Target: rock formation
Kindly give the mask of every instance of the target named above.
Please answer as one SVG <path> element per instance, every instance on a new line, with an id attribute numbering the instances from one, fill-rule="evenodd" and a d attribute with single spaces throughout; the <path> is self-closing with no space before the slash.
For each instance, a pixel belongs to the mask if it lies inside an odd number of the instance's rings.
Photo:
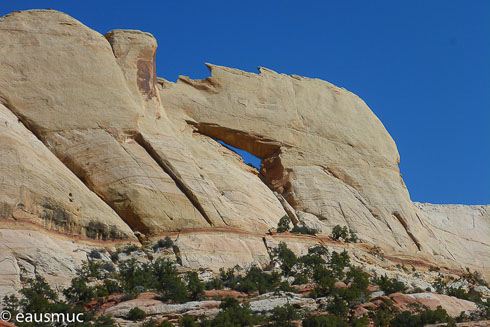
<path id="1" fill-rule="evenodd" d="M 379 246 L 386 254 L 408 260 L 418 260 L 457 269 L 468 267 L 490 276 L 490 210 L 488 206 L 438 206 L 412 203 L 398 167 L 400 160 L 395 143 L 380 121 L 360 98 L 346 90 L 320 80 L 279 74 L 264 68 L 257 74 L 208 64 L 212 76 L 201 81 L 182 77 L 175 83 L 157 78 L 155 58 L 157 43 L 152 35 L 138 31 L 114 30 L 103 36 L 65 14 L 51 10 L 30 10 L 7 15 L 0 19 L 0 204 L 0 255 L 13 269 L 0 271 L 0 280 L 10 275 L 17 284 L 22 259 L 17 256 L 20 250 L 9 246 L 5 236 L 15 232 L 27 239 L 37 237 L 29 231 L 39 230 L 50 239 L 67 238 L 90 243 L 127 241 L 175 234 L 178 254 L 185 265 L 195 267 L 206 266 L 216 269 L 222 266 L 265 264 L 269 258 L 266 236 L 286 213 L 297 224 L 313 225 L 322 232 L 307 242 L 324 242 L 334 225 L 345 225 L 357 232 L 364 243 Z M 260 172 L 245 164 L 237 154 L 220 144 L 217 140 L 247 151 L 263 160 Z"/>

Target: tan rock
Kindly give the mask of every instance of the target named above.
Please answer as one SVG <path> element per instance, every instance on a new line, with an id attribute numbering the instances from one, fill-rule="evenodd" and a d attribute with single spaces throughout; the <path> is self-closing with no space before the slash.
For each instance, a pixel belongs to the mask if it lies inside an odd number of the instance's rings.
<path id="1" fill-rule="evenodd" d="M 453 260 L 460 263 L 463 269 L 466 265 L 473 270 L 487 272 L 487 277 L 490 266 L 490 206 L 448 205 L 438 205 L 426 203 L 415 203 L 415 206 L 419 208 L 427 219 L 424 221 L 434 232 L 439 241 L 444 244 L 450 253 Z"/>
<path id="2" fill-rule="evenodd" d="M 450 316 L 454 317 L 459 316 L 461 312 L 465 311 L 471 312 L 476 310 L 477 306 L 475 303 L 465 300 L 441 294 L 429 293 L 417 293 L 415 294 L 410 294 L 404 295 L 413 299 L 417 302 L 428 307 L 433 310 L 440 306 L 447 311 Z"/>
<path id="3" fill-rule="evenodd" d="M 103 36 L 64 14 L 49 9 L 11 13 L 0 19 L 0 124 L 7 127 L 0 130 L 0 179 L 6 186 L 0 192 L 0 219 L 13 228 L 46 228 L 67 234 L 101 239 L 122 238 L 134 239 L 134 231 L 154 238 L 169 234 L 176 235 L 176 252 L 183 264 L 190 267 L 210 266 L 214 271 L 221 267 L 265 265 L 270 261 L 269 252 L 282 238 L 266 235 L 286 213 L 295 221 L 320 230 L 321 237 L 284 236 L 295 252 L 304 254 L 309 246 L 324 241 L 334 225 L 347 225 L 366 243 L 380 246 L 385 254 L 397 258 L 430 261 L 452 268 L 470 267 L 489 275 L 488 233 L 490 221 L 487 207 L 470 208 L 434 207 L 412 203 L 398 168 L 399 156 L 394 142 L 379 120 L 361 99 L 346 90 L 320 80 L 280 74 L 261 68 L 258 75 L 209 64 L 212 77 L 198 82 L 182 76 L 176 84 L 156 78 L 155 57 L 157 42 L 149 33 L 115 30 Z M 220 144 L 217 139 L 247 151 L 264 160 L 260 172 L 244 164 L 240 157 Z M 6 275 L 16 277 L 18 268 L 7 251 L 1 258 L 8 268 Z M 451 217 L 446 225 L 444 216 Z M 456 219 L 463 212 L 464 218 Z"/>
<path id="4" fill-rule="evenodd" d="M 10 110 L 0 104 L 0 153 L 0 178 L 2 186 L 0 190 L 0 224 L 4 226 L 21 225 L 37 228 L 46 228 L 80 237 L 98 239 L 136 238 L 131 230 L 108 205 L 89 189 L 46 148 L 17 118 Z"/>
<path id="5" fill-rule="evenodd" d="M 78 245 L 70 241 L 51 236 L 42 231 L 24 230 L 0 229 L 0 294 L 2 298 L 6 295 L 14 294 L 19 291 L 22 286 L 21 279 L 33 278 L 37 275 L 44 277 L 55 290 L 61 290 L 69 286 L 73 278 L 76 277 L 77 269 L 83 260 L 87 260 L 87 254 L 91 248 Z"/>
<path id="6" fill-rule="evenodd" d="M 203 80 L 192 80 L 186 77 L 180 77 L 176 84 L 159 79 L 161 100 L 168 114 L 172 119 L 194 126 L 196 132 L 221 140 L 235 147 L 245 150 L 262 159 L 261 177 L 270 188 L 282 195 L 296 211 L 298 217 L 306 217 L 306 225 L 315 226 L 323 233 L 328 235 L 334 225 L 345 225 L 357 232 L 363 241 L 380 246 L 388 254 L 434 258 L 440 263 L 459 268 L 463 264 L 481 270 L 488 253 L 484 247 L 475 252 L 479 259 L 473 260 L 474 251 L 455 246 L 450 248 L 425 221 L 424 214 L 412 203 L 398 168 L 399 156 L 394 142 L 379 120 L 361 99 L 346 90 L 320 80 L 276 73 L 267 69 L 259 68 L 260 74 L 253 74 L 234 69 L 208 64 L 212 76 Z M 484 219 L 482 223 L 490 227 L 490 222 Z"/>

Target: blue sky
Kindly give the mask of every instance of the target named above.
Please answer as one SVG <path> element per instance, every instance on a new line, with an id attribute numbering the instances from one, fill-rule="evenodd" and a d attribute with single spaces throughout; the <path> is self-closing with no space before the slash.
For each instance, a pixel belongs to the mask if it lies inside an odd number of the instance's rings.
<path id="1" fill-rule="evenodd" d="M 422 202 L 476 204 L 490 204 L 490 0 L 374 1 L 357 0 L 347 1 L 164 1 L 17 1 L 0 2 L 1 15 L 12 11 L 35 8 L 51 8 L 66 12 L 101 33 L 118 28 L 138 29 L 152 33 L 158 40 L 157 68 L 159 76 L 175 81 L 180 74 L 194 78 L 204 78 L 210 75 L 204 63 L 209 62 L 255 72 L 259 65 L 284 73 L 321 78 L 358 94 L 381 120 L 397 143 L 401 158 L 400 168 L 413 200 Z"/>

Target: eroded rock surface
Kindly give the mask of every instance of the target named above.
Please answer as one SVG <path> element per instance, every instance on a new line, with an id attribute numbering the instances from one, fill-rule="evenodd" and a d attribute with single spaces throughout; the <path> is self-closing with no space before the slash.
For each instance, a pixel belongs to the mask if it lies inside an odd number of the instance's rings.
<path id="1" fill-rule="evenodd" d="M 302 222 L 319 230 L 321 235 L 307 239 L 306 243 L 324 242 L 334 225 L 349 225 L 365 243 L 379 246 L 387 254 L 399 258 L 429 262 L 457 269 L 467 267 L 489 274 L 489 207 L 456 207 L 413 204 L 399 171 L 399 156 L 394 141 L 379 120 L 361 99 L 346 90 L 320 80 L 279 74 L 261 67 L 259 75 L 209 64 L 212 76 L 199 82 L 182 76 L 176 84 L 157 78 L 155 56 L 158 44 L 151 34 L 138 31 L 114 30 L 103 36 L 65 14 L 50 10 L 33 10 L 9 14 L 0 19 L 0 181 L 0 224 L 6 231 L 23 228 L 27 244 L 35 241 L 25 230 L 47 229 L 78 239 L 104 240 L 157 238 L 167 234 L 175 235 L 175 253 L 184 265 L 195 268 L 204 266 L 216 270 L 221 267 L 263 265 L 271 261 L 267 243 L 281 239 L 266 235 L 286 213 L 296 225 Z M 260 171 L 243 163 L 239 156 L 222 145 L 217 140 L 245 150 L 263 159 Z M 6 278 L 16 284 L 20 269 L 11 250 L 1 253 Z"/>

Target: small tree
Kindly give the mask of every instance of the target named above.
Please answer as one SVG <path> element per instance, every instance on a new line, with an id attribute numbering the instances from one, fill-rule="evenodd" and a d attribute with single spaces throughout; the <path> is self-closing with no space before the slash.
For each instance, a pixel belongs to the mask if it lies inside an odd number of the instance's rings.
<path id="1" fill-rule="evenodd" d="M 399 281 L 395 278 L 389 278 L 385 275 L 378 278 L 373 278 L 373 282 L 381 287 L 379 288 L 388 295 L 393 293 L 405 291 L 406 287 L 403 283 Z"/>
<path id="2" fill-rule="evenodd" d="M 203 282 L 201 282 L 198 276 L 197 272 L 189 272 L 187 275 L 188 284 L 187 285 L 188 290 L 190 294 L 191 299 L 196 300 L 200 298 L 201 298 L 204 293 L 205 285 Z"/>
<path id="3" fill-rule="evenodd" d="M 293 327 L 297 325 L 292 321 L 299 320 L 300 316 L 295 308 L 289 304 L 287 304 L 283 306 L 276 307 L 272 310 L 272 314 L 269 320 L 271 322 L 270 326 L 277 327 Z"/>
<path id="4" fill-rule="evenodd" d="M 280 266 L 284 276 L 290 276 L 292 273 L 292 269 L 297 262 L 297 258 L 295 254 L 287 247 L 286 243 L 282 242 L 279 244 L 278 251 L 278 257 L 281 261 L 281 265 Z"/>
<path id="5" fill-rule="evenodd" d="M 290 220 L 289 216 L 285 215 L 278 221 L 277 231 L 278 233 L 282 233 L 286 232 L 290 230 Z"/>
<path id="6" fill-rule="evenodd" d="M 163 239 L 161 239 L 153 246 L 153 250 L 156 251 L 161 248 L 168 249 L 166 248 L 171 248 L 173 245 L 174 244 L 172 240 L 169 236 L 167 236 Z"/>
<path id="7" fill-rule="evenodd" d="M 127 317 L 128 320 L 136 321 L 140 321 L 145 319 L 146 317 L 146 313 L 141 309 L 137 307 L 134 307 L 128 312 Z"/>
<path id="8" fill-rule="evenodd" d="M 344 226 L 336 225 L 333 229 L 331 234 L 331 238 L 335 240 L 340 240 L 344 241 L 348 239 L 348 230 L 346 226 Z"/>

